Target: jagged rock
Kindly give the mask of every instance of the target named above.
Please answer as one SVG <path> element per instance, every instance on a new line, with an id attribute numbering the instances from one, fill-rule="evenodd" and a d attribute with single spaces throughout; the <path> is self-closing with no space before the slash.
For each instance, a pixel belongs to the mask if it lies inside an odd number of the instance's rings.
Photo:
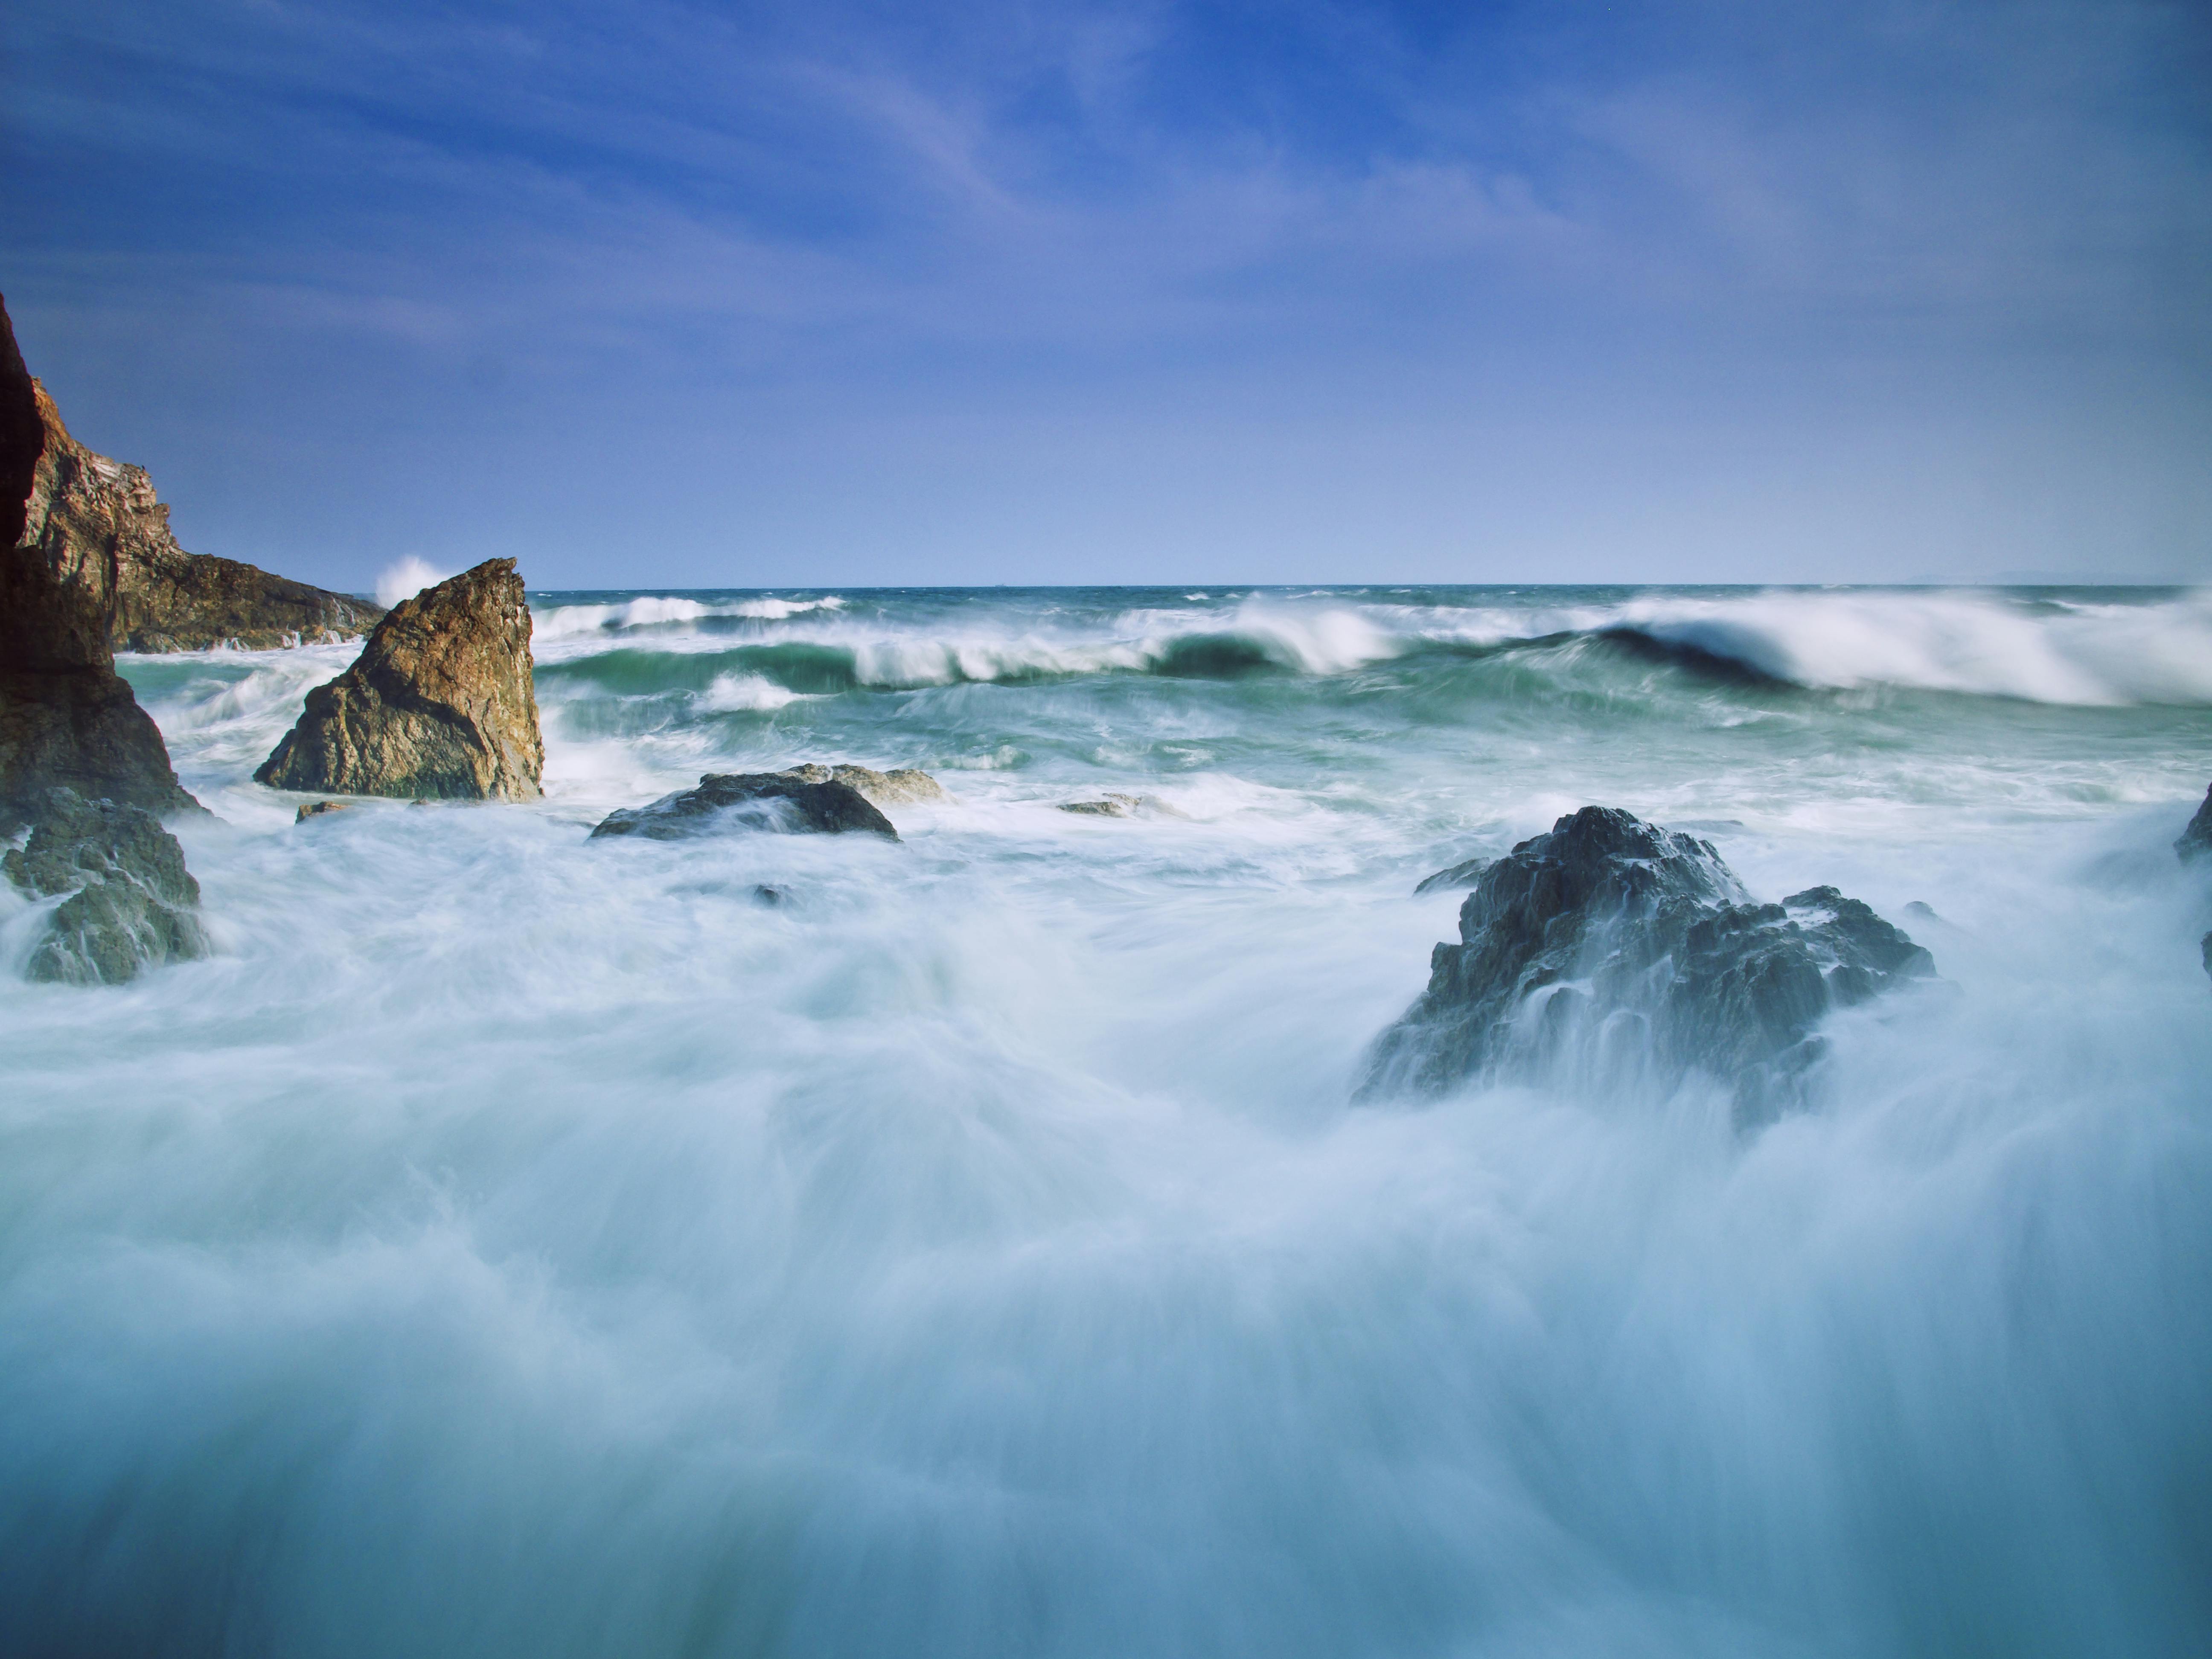
<path id="1" fill-rule="evenodd" d="M 44 441 L 19 538 L 25 547 L 83 586 L 100 611 L 110 649 L 149 652 L 204 649 L 226 643 L 258 650 L 361 635 L 384 613 L 378 605 L 277 576 L 236 561 L 186 552 L 178 544 L 147 471 L 94 453 L 70 435 L 46 389 L 33 384 Z"/>
<path id="2" fill-rule="evenodd" d="M 2174 844 L 2177 854 L 2185 861 L 2212 854 L 2212 788 L 2208 788 L 2206 798 Z"/>
<path id="3" fill-rule="evenodd" d="M 353 803 L 329 800 L 302 804 L 297 810 L 295 821 L 295 825 L 305 823 L 314 817 L 351 810 Z M 410 804 L 420 805 L 425 803 L 417 801 Z"/>
<path id="4" fill-rule="evenodd" d="M 544 752 L 532 687 L 532 624 L 521 580 L 513 559 L 494 559 L 404 600 L 380 622 L 356 661 L 339 678 L 308 692 L 302 716 L 255 775 L 256 781 L 279 788 L 377 796 L 527 799 L 540 796 Z"/>
<path id="5" fill-rule="evenodd" d="M 107 639 L 106 588 L 99 569 L 27 537 L 31 498 L 45 463 L 49 433 L 40 411 L 40 395 L 21 357 L 3 304 L 0 301 L 0 830 L 15 828 L 40 806 L 48 788 L 58 787 L 162 813 L 200 809 L 178 781 L 158 730 L 116 671 Z"/>
<path id="6" fill-rule="evenodd" d="M 886 774 L 846 763 L 830 768 L 810 763 L 787 769 L 779 775 L 811 784 L 835 781 L 852 787 L 878 806 L 945 801 L 950 798 L 932 775 L 915 769 L 898 769 Z"/>
<path id="7" fill-rule="evenodd" d="M 592 836 L 639 836 L 657 839 L 680 839 L 739 827 L 786 833 L 869 832 L 897 841 L 896 828 L 856 789 L 838 781 L 811 781 L 790 774 L 704 775 L 697 788 L 671 794 L 641 808 L 617 810 L 594 828 Z"/>
<path id="8" fill-rule="evenodd" d="M 1059 810 L 1076 815 L 1120 817 L 1158 815 L 1181 818 L 1188 816 L 1157 797 L 1108 792 L 1097 799 L 1059 803 Z"/>
<path id="9" fill-rule="evenodd" d="M 84 984 L 118 984 L 135 977 L 143 967 L 205 956 L 208 944 L 197 915 L 200 894 L 176 840 L 149 811 L 103 799 L 88 802 L 67 787 L 55 787 L 34 807 L 31 835 L 23 848 L 9 850 L 0 862 L 10 881 L 36 897 L 70 893 L 53 915 L 48 933 L 33 951 L 26 972 L 33 980 Z"/>
<path id="10" fill-rule="evenodd" d="M 1826 1014 L 1935 970 L 1930 955 L 1866 906 L 1828 887 L 1812 888 L 1775 904 L 1753 903 L 1709 843 L 1647 823 L 1622 811 L 1592 806 L 1558 821 L 1550 833 L 1525 841 L 1481 873 L 1460 912 L 1461 943 L 1437 945 L 1428 988 L 1375 1046 L 1362 1096 L 1440 1092 L 1476 1078 L 1540 1074 L 1613 1081 L 1633 1075 L 1667 1089 L 1700 1071 L 1733 1087 L 1739 1123 L 1759 1121 L 1786 1104 L 1821 1046 L 1814 1030 Z"/>
<path id="11" fill-rule="evenodd" d="M 1472 887 L 1479 877 L 1494 860 L 1485 857 L 1476 857 L 1437 872 L 1420 881 L 1413 890 L 1416 896 L 1440 890 Z"/>

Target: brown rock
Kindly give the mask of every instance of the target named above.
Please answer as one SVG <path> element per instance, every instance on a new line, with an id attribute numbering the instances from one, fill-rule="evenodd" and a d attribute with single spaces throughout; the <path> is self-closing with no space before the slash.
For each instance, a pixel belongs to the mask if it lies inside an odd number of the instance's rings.
<path id="1" fill-rule="evenodd" d="M 114 669 L 106 623 L 110 587 L 99 561 L 85 558 L 82 548 L 28 538 L 27 530 L 52 434 L 41 413 L 41 395 L 21 360 L 3 304 L 0 302 L 0 823 L 21 823 L 51 787 L 66 787 L 89 799 L 106 799 L 161 814 L 199 808 L 178 783 L 159 732 Z"/>
<path id="2" fill-rule="evenodd" d="M 95 453 L 71 437 L 44 387 L 33 383 L 44 441 L 16 539 L 86 591 L 102 615 L 107 642 L 113 650 L 167 652 L 231 645 L 256 650 L 362 635 L 384 612 L 372 603 L 299 583 L 239 562 L 187 552 L 178 544 L 147 471 Z"/>
<path id="3" fill-rule="evenodd" d="M 302 804 L 297 810 L 295 821 L 296 825 L 317 817 L 336 813 L 351 809 L 352 803 L 329 800 Z M 413 805 L 423 805 L 420 800 Z"/>
<path id="4" fill-rule="evenodd" d="M 257 781 L 279 788 L 383 796 L 528 800 L 542 794 L 543 749 L 532 689 L 532 623 L 514 560 L 495 558 L 401 602 L 378 624 L 357 660 L 341 677 L 308 692 L 302 716 L 254 775 Z"/>

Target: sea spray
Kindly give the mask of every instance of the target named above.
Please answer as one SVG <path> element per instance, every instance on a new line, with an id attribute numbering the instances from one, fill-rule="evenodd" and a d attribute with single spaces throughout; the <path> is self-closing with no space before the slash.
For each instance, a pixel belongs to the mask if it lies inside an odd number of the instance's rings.
<path id="1" fill-rule="evenodd" d="M 557 605 L 686 599 L 702 616 L 584 633 L 540 652 L 549 799 L 528 808 L 363 806 L 307 826 L 244 777 L 345 653 L 126 660 L 191 787 L 224 821 L 180 826 L 218 954 L 100 994 L 0 982 L 0 1607 L 24 1653 L 957 1654 L 2168 1653 L 2205 1644 L 2212 1469 L 2200 1382 L 2212 1359 L 2212 1019 L 2197 952 L 2212 891 L 2169 848 L 2205 785 L 2212 712 L 2168 696 L 2051 701 L 1878 679 L 1806 685 L 1623 648 L 1603 635 L 1633 605 L 1726 607 L 1730 595 L 1378 591 L 1185 599 L 1187 591 L 842 595 L 835 611 L 710 617 L 769 594 L 565 596 Z M 1762 899 L 1829 881 L 1907 925 L 1958 992 L 1850 1010 L 1830 1023 L 1817 1099 L 1749 1138 L 1711 1091 L 1647 1098 L 1514 1086 L 1401 1109 L 1349 1104 L 1360 1056 L 1418 990 L 1461 895 L 1411 896 L 1417 878 L 1597 799 L 1696 829 Z M 954 800 L 891 811 L 903 841 L 748 836 L 674 845 L 587 841 L 603 813 L 725 772 L 811 760 L 938 769 Z M 1092 664 L 1046 673 L 715 697 L 731 648 L 1037 639 Z M 1343 613 L 1393 643 L 1194 675 L 1115 661 L 1127 640 L 1234 635 L 1273 611 Z M 1970 594 L 1958 602 L 2044 628 L 2109 607 L 2141 634 L 2197 627 L 2189 596 Z M 1168 800 L 1182 817 L 1086 819 L 1056 806 L 1116 787 Z M 1786 594 L 1812 620 L 1856 595 Z"/>

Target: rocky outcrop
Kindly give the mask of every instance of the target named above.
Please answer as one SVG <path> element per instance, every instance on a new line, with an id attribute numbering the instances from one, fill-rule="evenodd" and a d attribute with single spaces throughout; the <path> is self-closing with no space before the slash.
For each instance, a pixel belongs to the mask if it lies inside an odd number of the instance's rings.
<path id="1" fill-rule="evenodd" d="M 1472 887 L 1494 860 L 1485 857 L 1476 857 L 1435 872 L 1417 884 L 1413 894 L 1420 896 L 1437 891 Z"/>
<path id="2" fill-rule="evenodd" d="M 830 767 L 810 763 L 788 769 L 778 775 L 807 783 L 838 782 L 853 788 L 878 807 L 893 805 L 937 803 L 951 799 L 930 774 L 914 769 L 898 769 L 886 774 L 848 763 Z"/>
<path id="3" fill-rule="evenodd" d="M 1739 1123 L 1759 1122 L 1790 1102 L 1821 1046 L 1815 1029 L 1826 1014 L 1935 971 L 1929 954 L 1863 903 L 1820 886 L 1771 904 L 1753 903 L 1709 843 L 1644 823 L 1623 811 L 1591 806 L 1559 820 L 1551 832 L 1524 842 L 1480 872 L 1460 913 L 1460 943 L 1436 946 L 1428 988 L 1375 1046 L 1362 1096 L 1441 1092 L 1478 1078 L 1540 1077 L 1615 1084 L 1632 1078 L 1668 1090 L 1700 1072 L 1733 1088 Z"/>
<path id="4" fill-rule="evenodd" d="M 520 800 L 540 796 L 544 752 L 532 687 L 532 623 L 514 560 L 495 558 L 404 600 L 379 623 L 356 662 L 339 678 L 308 692 L 301 717 L 253 776 L 277 788 L 363 795 Z"/>
<path id="5" fill-rule="evenodd" d="M 2185 862 L 2202 857 L 2212 856 L 2212 788 L 2208 788 L 2207 796 L 2174 845 L 2178 855 Z"/>
<path id="6" fill-rule="evenodd" d="M 177 781 L 158 730 L 115 670 L 107 637 L 107 591 L 97 565 L 28 535 L 30 508 L 52 435 L 40 411 L 40 396 L 20 356 L 4 307 L 0 303 L 0 830 L 16 828 L 40 807 L 48 789 L 58 787 L 163 814 L 198 807 Z"/>
<path id="7" fill-rule="evenodd" d="M 1184 817 L 1188 816 L 1157 797 L 1109 792 L 1097 799 L 1060 803 L 1058 810 L 1079 816 L 1116 817 Z"/>
<path id="8" fill-rule="evenodd" d="M 151 813 L 137 807 L 83 799 L 70 789 L 51 788 L 32 809 L 33 828 L 27 844 L 0 859 L 9 879 L 34 897 L 69 895 L 52 914 L 48 932 L 33 950 L 26 971 L 31 979 L 79 984 L 118 984 L 135 977 L 144 967 L 205 956 L 208 944 L 198 919 L 199 892 L 176 840 Z"/>
<path id="9" fill-rule="evenodd" d="M 641 808 L 617 810 L 594 829 L 592 836 L 636 836 L 656 839 L 682 839 L 739 828 L 784 833 L 871 833 L 895 841 L 899 838 L 894 826 L 854 787 L 834 780 L 810 781 L 795 774 L 816 767 L 775 774 L 706 775 L 696 788 L 671 794 Z"/>
<path id="10" fill-rule="evenodd" d="M 18 537 L 21 544 L 84 589 L 103 617 L 107 642 L 112 650 L 167 652 L 231 645 L 258 650 L 361 635 L 384 613 L 378 605 L 283 578 L 236 561 L 186 552 L 178 544 L 147 471 L 89 451 L 70 434 L 44 386 L 34 387 L 44 441 Z"/>

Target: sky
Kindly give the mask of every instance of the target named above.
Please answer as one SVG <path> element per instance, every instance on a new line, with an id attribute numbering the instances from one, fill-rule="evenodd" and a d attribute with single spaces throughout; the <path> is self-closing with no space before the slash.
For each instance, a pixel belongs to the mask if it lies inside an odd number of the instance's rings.
<path id="1" fill-rule="evenodd" d="M 2135 0 L 1683 0 L 1678 4 L 968 1 L 961 5 L 306 0 L 13 0 L 0 20 L 0 282 L 27 357 L 83 442 L 151 469 L 184 545 L 358 592 L 404 558 L 443 571 L 513 555 L 533 588 L 1115 582 L 2212 580 L 2212 7 Z"/>

